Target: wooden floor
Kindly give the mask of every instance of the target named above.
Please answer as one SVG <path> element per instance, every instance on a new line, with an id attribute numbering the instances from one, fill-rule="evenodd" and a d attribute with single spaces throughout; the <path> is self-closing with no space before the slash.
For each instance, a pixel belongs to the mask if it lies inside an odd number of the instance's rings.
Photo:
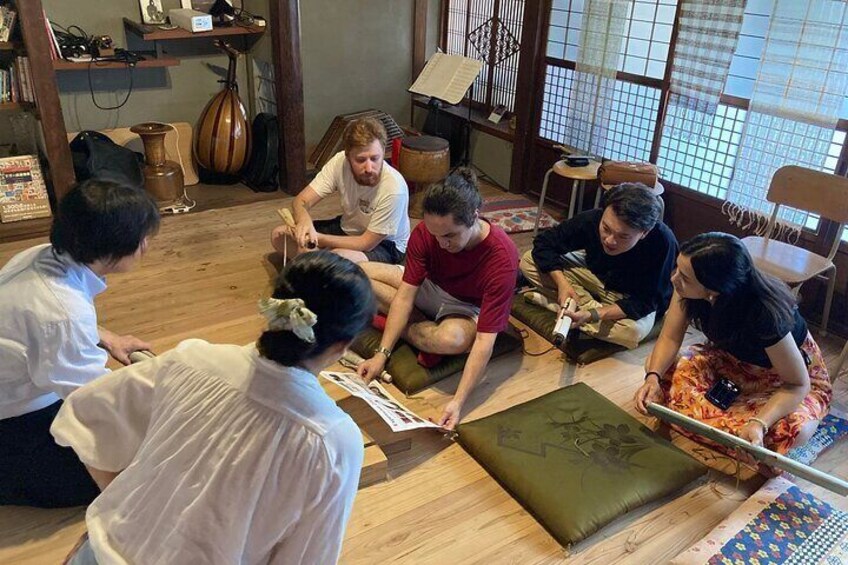
<path id="1" fill-rule="evenodd" d="M 703 536 L 763 482 L 758 476 L 739 483 L 719 473 L 672 498 L 627 515 L 577 547 L 565 550 L 457 445 L 435 432 L 422 432 L 414 437 L 412 450 L 389 457 L 390 481 L 359 491 L 342 553 L 342 563 L 523 563 L 661 564 L 667 561 Z M 256 310 L 256 300 L 268 292 L 274 272 L 267 259 L 269 230 L 279 222 L 275 210 L 290 200 L 279 198 L 222 210 L 209 210 L 166 219 L 141 267 L 134 272 L 109 277 L 109 289 L 96 300 L 102 326 L 148 339 L 160 353 L 188 337 L 240 344 L 254 340 L 263 324 Z M 513 355 L 495 361 L 469 401 L 466 419 L 476 419 L 575 382 L 585 382 L 634 415 L 632 396 L 642 380 L 641 364 L 651 345 L 583 367 L 565 364 L 557 351 L 536 357 Z M 0 508 L 0 563 L 59 563 L 84 528 L 82 509 L 51 511 L 22 508 Z M 424 416 L 436 416 L 450 398 L 459 379 L 457 375 L 405 401 Z M 845 443 L 822 456 L 816 466 L 848 478 L 848 447 Z M 37 242 L 32 240 L 0 244 L 0 266 L 19 251 Z M 821 341 L 828 358 L 833 359 L 843 343 L 836 337 Z M 530 332 L 525 349 L 536 352 L 549 348 L 548 343 Z M 814 487 L 810 490 L 848 511 L 848 502 Z M 845 405 L 847 395 L 844 380 L 837 383 L 837 403 Z M 522 252 L 530 246 L 530 233 L 514 237 Z M 329 217 L 335 210 L 322 203 L 318 216 Z"/>

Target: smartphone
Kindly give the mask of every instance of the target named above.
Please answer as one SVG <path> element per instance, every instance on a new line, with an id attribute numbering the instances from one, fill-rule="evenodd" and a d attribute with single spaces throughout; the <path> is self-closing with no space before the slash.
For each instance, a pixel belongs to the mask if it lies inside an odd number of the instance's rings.
<path id="1" fill-rule="evenodd" d="M 714 384 L 705 396 L 707 400 L 717 407 L 723 410 L 727 410 L 734 400 L 738 397 L 741 392 L 740 387 L 726 377 L 720 377 Z"/>

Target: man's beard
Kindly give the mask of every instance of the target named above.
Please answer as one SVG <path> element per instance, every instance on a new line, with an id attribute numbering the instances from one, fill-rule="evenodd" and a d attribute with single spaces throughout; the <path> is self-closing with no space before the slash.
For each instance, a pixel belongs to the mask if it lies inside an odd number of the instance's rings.
<path id="1" fill-rule="evenodd" d="M 380 172 L 377 172 L 370 175 L 354 175 L 356 182 L 361 185 L 366 186 L 374 186 L 378 183 L 380 176 Z"/>

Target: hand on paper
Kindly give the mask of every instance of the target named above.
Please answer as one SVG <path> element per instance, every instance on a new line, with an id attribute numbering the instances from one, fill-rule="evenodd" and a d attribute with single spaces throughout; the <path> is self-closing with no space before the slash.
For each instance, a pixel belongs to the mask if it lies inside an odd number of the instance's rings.
<path id="1" fill-rule="evenodd" d="M 644 384 L 639 388 L 635 394 L 635 400 L 637 411 L 643 414 L 647 415 L 647 405 L 650 403 L 662 403 L 664 400 L 664 394 L 655 375 L 651 375 L 646 380 Z"/>
<path id="2" fill-rule="evenodd" d="M 384 369 L 385 362 L 381 354 L 375 354 L 373 357 L 360 363 L 356 371 L 360 378 L 367 383 L 380 376 L 380 375 Z"/>
<path id="3" fill-rule="evenodd" d="M 460 421 L 462 405 L 461 403 L 454 399 L 448 403 L 439 419 L 436 423 L 443 428 L 447 430 L 454 430 Z"/>

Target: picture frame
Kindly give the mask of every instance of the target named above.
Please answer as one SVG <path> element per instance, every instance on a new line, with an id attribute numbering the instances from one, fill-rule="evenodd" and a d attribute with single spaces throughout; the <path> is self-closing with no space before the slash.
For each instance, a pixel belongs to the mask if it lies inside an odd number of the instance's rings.
<path id="1" fill-rule="evenodd" d="M 140 9 L 143 23 L 151 25 L 160 25 L 166 23 L 167 15 L 162 6 L 161 0 L 139 0 Z"/>

